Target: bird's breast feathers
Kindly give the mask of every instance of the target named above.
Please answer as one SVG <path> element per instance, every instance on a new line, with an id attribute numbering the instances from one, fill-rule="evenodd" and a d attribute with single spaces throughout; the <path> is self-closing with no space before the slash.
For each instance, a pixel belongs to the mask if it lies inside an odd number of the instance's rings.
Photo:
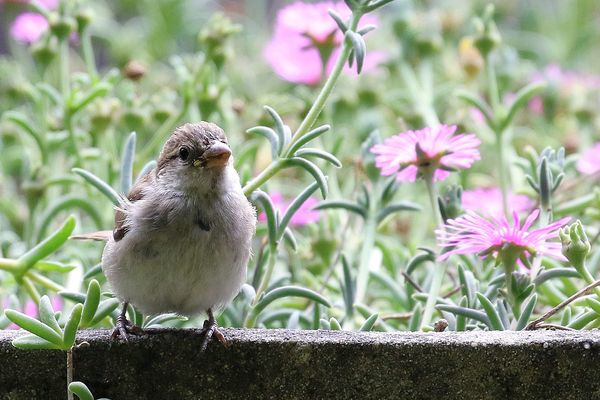
<path id="1" fill-rule="evenodd" d="M 154 197 L 162 194 L 155 193 L 128 205 L 126 215 L 127 234 L 119 241 L 112 240 L 107 244 L 103 257 L 103 268 L 113 289 L 120 298 L 131 301 L 147 313 L 165 312 L 169 311 L 188 314 L 225 304 L 236 294 L 244 280 L 256 220 L 254 210 L 242 194 L 233 192 L 208 201 L 163 196 L 160 202 Z"/>

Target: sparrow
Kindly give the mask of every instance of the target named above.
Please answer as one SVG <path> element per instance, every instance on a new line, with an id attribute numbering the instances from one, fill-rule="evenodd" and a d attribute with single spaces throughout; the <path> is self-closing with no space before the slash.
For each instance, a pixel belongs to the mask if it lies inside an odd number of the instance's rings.
<path id="1" fill-rule="evenodd" d="M 209 318 L 203 324 L 201 351 L 205 350 L 213 334 L 221 343 L 226 343 L 216 324 L 214 313 L 226 305 L 239 291 L 245 280 L 247 264 L 251 253 L 251 244 L 256 224 L 256 212 L 243 193 L 238 175 L 233 166 L 232 153 L 223 130 L 214 123 L 202 122 L 186 124 L 176 129 L 164 145 L 155 168 L 138 180 L 116 209 L 114 230 L 76 236 L 76 239 L 107 240 L 102 256 L 102 269 L 116 297 L 121 300 L 123 307 L 112 336 L 127 339 L 128 334 L 139 334 L 143 331 L 126 320 L 126 311 L 130 303 L 146 314 L 175 313 L 188 316 L 205 312 Z"/>

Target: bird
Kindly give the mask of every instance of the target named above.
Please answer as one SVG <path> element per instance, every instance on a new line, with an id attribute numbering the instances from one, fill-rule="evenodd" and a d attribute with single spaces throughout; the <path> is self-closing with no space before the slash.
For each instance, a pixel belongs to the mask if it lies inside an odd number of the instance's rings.
<path id="1" fill-rule="evenodd" d="M 139 179 L 115 209 L 115 226 L 113 230 L 73 236 L 77 239 L 106 240 L 101 261 L 102 269 L 112 290 L 123 306 L 112 335 L 127 340 L 129 334 L 141 334 L 142 330 L 126 319 L 126 311 L 130 303 L 145 314 L 175 313 L 187 316 L 206 313 L 208 318 L 203 324 L 201 350 L 205 350 L 212 336 L 225 344 L 226 340 L 218 329 L 214 313 L 228 304 L 239 291 L 244 282 L 256 225 L 256 211 L 243 193 L 239 177 L 233 166 L 233 157 L 224 131 L 215 124 L 207 122 L 185 124 L 175 129 L 164 145 L 154 169 Z"/>

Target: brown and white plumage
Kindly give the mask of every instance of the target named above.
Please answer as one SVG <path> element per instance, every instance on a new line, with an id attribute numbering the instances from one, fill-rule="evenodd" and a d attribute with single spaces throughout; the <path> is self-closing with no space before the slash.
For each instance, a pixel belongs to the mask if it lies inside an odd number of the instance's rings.
<path id="1" fill-rule="evenodd" d="M 255 211 L 243 193 L 223 131 L 214 124 L 204 122 L 196 124 L 186 124 L 176 130 L 165 144 L 155 168 L 136 183 L 115 213 L 115 230 L 75 237 L 100 240 L 108 239 L 102 257 L 102 268 L 115 295 L 124 302 L 130 302 L 146 314 L 173 312 L 185 315 L 200 313 L 226 305 L 238 292 L 245 279 L 246 269 L 251 250 L 251 240 L 255 231 L 256 218 Z"/>

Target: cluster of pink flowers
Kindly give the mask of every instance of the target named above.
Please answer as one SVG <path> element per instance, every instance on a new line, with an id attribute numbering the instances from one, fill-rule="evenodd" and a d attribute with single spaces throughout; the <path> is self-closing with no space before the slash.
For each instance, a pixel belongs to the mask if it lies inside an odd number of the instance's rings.
<path id="1" fill-rule="evenodd" d="M 547 82 L 565 91 L 569 91 L 578 87 L 592 90 L 600 88 L 600 76 L 597 75 L 562 69 L 560 65 L 556 64 L 549 64 L 540 72 L 535 72 L 531 77 L 531 82 Z"/>
<path id="2" fill-rule="evenodd" d="M 47 30 L 49 26 L 48 22 L 45 17 L 40 14 L 32 12 L 23 12 L 18 15 L 13 22 L 10 28 L 10 34 L 17 41 L 29 44 L 38 41 Z M 38 3 L 50 10 L 54 9 L 58 7 L 58 0 L 38 0 Z"/>
<path id="3" fill-rule="evenodd" d="M 467 190 L 462 193 L 462 207 L 466 210 L 472 210 L 484 215 L 499 219 L 504 216 L 502 193 L 500 189 L 496 187 L 490 188 L 479 188 L 471 190 Z M 528 196 L 519 194 L 509 193 L 507 197 L 507 201 L 510 207 L 510 210 L 520 214 L 523 212 L 529 211 L 533 208 L 534 203 Z"/>
<path id="4" fill-rule="evenodd" d="M 569 216 L 537 229 L 530 229 L 539 215 L 539 209 L 536 209 L 527 217 L 522 226 L 517 212 L 513 212 L 513 223 L 509 222 L 505 216 L 485 218 L 470 210 L 464 215 L 458 218 L 448 220 L 444 228 L 436 230 L 436 234 L 439 246 L 448 250 L 439 257 L 440 261 L 445 259 L 454 254 L 478 254 L 482 256 L 492 255 L 497 258 L 501 252 L 509 247 L 514 251 L 520 252 L 520 256 L 543 255 L 562 260 L 566 260 L 561 251 L 562 246 L 560 242 L 550 240 L 558 237 L 558 229 L 569 221 Z"/>
<path id="5" fill-rule="evenodd" d="M 312 209 L 317 205 L 318 201 L 315 197 L 309 197 L 300 207 L 293 216 L 290 221 L 290 225 L 295 226 L 301 226 L 312 223 L 317 222 L 320 216 L 320 212 Z M 271 192 L 269 195 L 276 210 L 279 211 L 280 215 L 284 215 L 290 203 L 288 202 L 280 192 Z M 258 220 L 261 221 L 266 221 L 266 216 L 264 212 L 259 215 Z"/>
<path id="6" fill-rule="evenodd" d="M 330 72 L 339 53 L 343 37 L 342 33 L 328 13 L 329 9 L 333 10 L 343 19 L 347 19 L 351 13 L 350 9 L 342 2 L 334 2 L 306 3 L 302 1 L 297 1 L 277 11 L 274 34 L 264 50 L 264 56 L 278 76 L 290 82 L 314 85 L 320 82 L 324 74 Z M 363 70 L 367 71 L 376 67 L 386 58 L 383 52 L 368 52 L 365 61 Z M 378 22 L 377 18 L 371 15 L 367 15 L 361 19 L 361 27 Z"/>
<path id="7" fill-rule="evenodd" d="M 543 255 L 564 260 L 561 250 L 561 243 L 549 240 L 558 237 L 558 229 L 569 221 L 567 217 L 537 229 L 530 229 L 539 215 L 539 208 L 532 211 L 521 226 L 519 214 L 530 210 L 533 205 L 532 200 L 523 195 L 509 194 L 508 199 L 513 217 L 512 223 L 505 217 L 502 202 L 502 192 L 497 188 L 466 190 L 462 196 L 462 204 L 467 213 L 455 219 L 449 219 L 444 227 L 435 231 L 440 247 L 446 250 L 438 259 L 442 261 L 454 254 L 474 254 L 499 256 L 501 252 L 508 248 L 518 253 L 519 258 L 537 255 Z M 397 180 L 411 182 L 426 171 L 434 173 L 434 178 L 438 180 L 446 178 L 449 174 L 448 170 L 469 168 L 480 156 L 478 149 L 480 142 L 473 134 L 463 134 L 455 135 L 456 126 L 439 125 L 439 126 L 401 133 L 385 140 L 383 144 L 375 145 L 370 151 L 376 155 L 376 165 L 384 176 L 396 175 Z"/>
<path id="8" fill-rule="evenodd" d="M 375 161 L 383 176 L 390 176 L 395 174 L 398 181 L 413 182 L 425 169 L 434 170 L 434 180 L 444 180 L 449 174 L 449 170 L 470 168 L 475 161 L 480 159 L 480 154 L 477 148 L 480 144 L 480 140 L 473 134 L 461 134 L 455 135 L 456 126 L 439 125 L 434 127 L 427 127 L 419 130 L 404 132 L 386 139 L 383 144 L 378 144 L 372 147 L 371 152 L 376 155 Z"/>

